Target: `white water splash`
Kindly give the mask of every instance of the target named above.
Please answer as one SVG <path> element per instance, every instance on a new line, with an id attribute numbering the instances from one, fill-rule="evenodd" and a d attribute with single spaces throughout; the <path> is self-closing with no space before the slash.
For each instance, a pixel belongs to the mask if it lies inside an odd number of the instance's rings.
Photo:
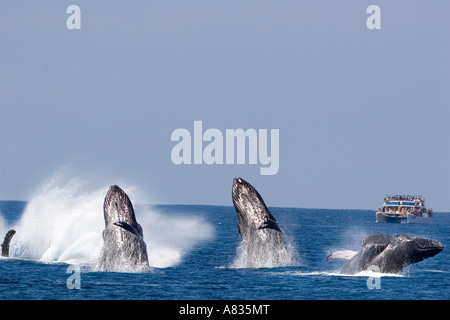
<path id="1" fill-rule="evenodd" d="M 243 240 L 237 249 L 236 257 L 230 267 L 233 268 L 270 268 L 277 267 L 296 266 L 300 265 L 300 259 L 297 251 L 291 240 L 284 234 L 265 229 L 263 230 L 258 230 L 257 232 L 250 241 Z M 256 238 L 261 236 L 265 239 Z M 248 237 L 244 237 L 245 239 L 249 239 Z"/>
<path id="2" fill-rule="evenodd" d="M 102 233 L 104 229 L 103 202 L 109 186 L 103 186 L 92 191 L 87 191 L 88 187 L 86 182 L 78 178 L 67 179 L 59 172 L 49 179 L 36 193 L 29 202 L 19 220 L 13 227 L 17 232 L 11 242 L 10 251 L 10 257 L 36 260 L 48 263 L 59 262 L 73 264 L 85 265 L 94 268 L 103 245 Z M 144 231 L 144 239 L 147 245 L 150 266 L 163 268 L 173 266 L 181 262 L 183 255 L 194 247 L 198 242 L 210 239 L 213 235 L 213 227 L 201 218 L 182 215 L 168 217 L 148 208 L 141 211 L 137 210 L 135 205 L 136 217 Z M 125 190 L 132 200 L 136 188 L 124 186 Z M 6 229 L 0 220 L 0 230 Z"/>
<path id="3" fill-rule="evenodd" d="M 303 271 L 292 271 L 274 272 L 270 273 L 273 275 L 292 276 L 322 276 L 343 277 L 366 277 L 364 278 L 370 277 L 374 278 L 385 277 L 399 277 L 401 278 L 406 276 L 403 274 L 393 274 L 387 273 L 375 272 L 368 270 L 362 271 L 355 274 L 342 274 L 338 271 L 311 271 L 307 272 Z"/>
<path id="4" fill-rule="evenodd" d="M 163 214 L 156 209 L 148 207 L 139 211 L 141 214 L 138 220 L 144 230 L 144 239 L 147 245 L 150 263 L 152 266 L 162 268 L 174 266 L 180 263 L 184 255 L 195 247 L 200 242 L 210 240 L 214 237 L 214 230 L 211 224 L 207 222 L 202 218 L 179 212 L 173 215 Z"/>
<path id="5" fill-rule="evenodd" d="M 0 212 L 0 237 L 4 234 L 5 234 L 7 230 L 6 229 L 7 227 L 5 222 L 1 211 Z M 2 238 L 1 240 L 3 240 Z"/>
<path id="6" fill-rule="evenodd" d="M 3 242 L 4 238 L 6 234 L 9 229 L 8 228 L 1 212 L 0 210 L 0 246 Z"/>
<path id="7" fill-rule="evenodd" d="M 31 199 L 25 209 L 23 214 L 14 227 L 16 234 L 11 243 L 10 252 L 11 256 L 48 262 L 84 263 L 88 264 L 95 263 L 103 243 L 102 232 L 104 225 L 102 211 L 102 201 L 106 188 L 102 188 L 90 193 L 83 191 L 84 182 L 76 178 L 64 183 L 62 175 L 57 174 L 46 182 Z"/>

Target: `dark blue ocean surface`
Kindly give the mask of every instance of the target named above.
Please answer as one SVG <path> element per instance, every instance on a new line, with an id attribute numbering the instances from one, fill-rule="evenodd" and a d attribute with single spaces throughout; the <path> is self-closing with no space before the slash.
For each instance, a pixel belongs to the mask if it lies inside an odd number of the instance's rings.
<path id="1" fill-rule="evenodd" d="M 387 224 L 375 223 L 375 211 L 283 208 L 270 208 L 299 257 L 290 266 L 266 268 L 239 268 L 235 261 L 240 240 L 237 228 L 237 216 L 232 206 L 186 206 L 182 205 L 136 206 L 136 214 L 144 229 L 152 269 L 145 273 L 107 273 L 94 271 L 95 259 L 102 244 L 101 232 L 102 226 L 90 229 L 83 220 L 84 227 L 75 232 L 67 226 L 76 225 L 78 217 L 68 224 L 64 223 L 70 219 L 57 209 L 42 208 L 38 203 L 10 201 L 0 201 L 0 225 L 1 239 L 9 228 L 14 227 L 18 232 L 11 242 L 11 258 L 0 258 L 0 299 L 270 299 L 450 299 L 450 213 L 434 213 L 434 221 L 431 225 L 409 224 Z M 337 274 L 345 262 L 337 260 L 326 262 L 325 258 L 333 251 L 349 249 L 359 251 L 361 238 L 372 232 L 381 232 L 389 234 L 410 234 L 428 237 L 440 241 L 446 247 L 440 254 L 409 267 L 398 276 L 386 275 L 370 280 L 369 275 L 345 276 Z M 379 289 L 368 289 L 368 281 L 379 281 Z M 94 224 L 102 223 L 101 203 L 98 212 L 100 220 L 90 216 Z M 81 273 L 72 273 L 68 268 L 74 264 L 80 267 Z M 71 277 L 77 275 L 80 289 L 70 289 L 75 283 Z M 79 214 L 85 208 L 79 208 L 71 214 Z"/>

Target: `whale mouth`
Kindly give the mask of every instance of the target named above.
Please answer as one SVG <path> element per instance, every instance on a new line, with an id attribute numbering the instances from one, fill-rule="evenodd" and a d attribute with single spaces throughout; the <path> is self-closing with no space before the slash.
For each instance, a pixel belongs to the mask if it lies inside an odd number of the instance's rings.
<path id="1" fill-rule="evenodd" d="M 434 240 L 428 239 L 424 239 L 426 240 L 418 241 L 414 241 L 414 243 L 416 247 L 419 251 L 426 252 L 429 254 L 435 255 L 442 251 L 445 247 L 439 242 Z"/>
<path id="2" fill-rule="evenodd" d="M 423 246 L 415 244 L 418 249 L 426 251 L 431 250 L 435 250 L 439 251 L 439 252 L 443 250 L 444 248 L 442 244 L 436 245 L 431 245 Z"/>
<path id="3" fill-rule="evenodd" d="M 443 244 L 436 240 L 431 239 L 423 237 L 419 237 L 410 235 L 398 235 L 395 237 L 397 237 L 399 241 L 405 241 L 408 243 L 412 243 L 417 250 L 421 252 L 425 252 L 430 253 L 434 255 L 442 251 L 444 248 Z"/>

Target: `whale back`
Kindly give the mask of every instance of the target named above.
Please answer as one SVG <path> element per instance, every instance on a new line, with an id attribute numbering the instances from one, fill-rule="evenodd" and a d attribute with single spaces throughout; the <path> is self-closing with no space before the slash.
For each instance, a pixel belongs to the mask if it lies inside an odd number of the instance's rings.
<path id="1" fill-rule="evenodd" d="M 376 266 L 383 273 L 398 273 L 410 264 L 416 263 L 433 256 L 443 250 L 443 245 L 437 241 L 421 237 L 406 235 L 400 235 L 392 236 L 380 233 L 370 234 L 364 238 L 361 242 L 363 249 L 350 260 L 341 270 L 341 274 L 354 274 L 366 270 L 371 266 Z"/>

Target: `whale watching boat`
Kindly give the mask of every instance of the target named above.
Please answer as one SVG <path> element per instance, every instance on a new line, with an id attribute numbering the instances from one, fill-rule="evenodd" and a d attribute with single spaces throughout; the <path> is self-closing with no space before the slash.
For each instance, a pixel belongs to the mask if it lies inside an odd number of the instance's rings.
<path id="1" fill-rule="evenodd" d="M 384 199 L 384 203 L 382 207 L 378 207 L 376 214 L 376 222 L 393 223 L 432 223 L 432 209 L 425 207 L 425 200 L 422 196 L 416 195 L 387 195 Z"/>

